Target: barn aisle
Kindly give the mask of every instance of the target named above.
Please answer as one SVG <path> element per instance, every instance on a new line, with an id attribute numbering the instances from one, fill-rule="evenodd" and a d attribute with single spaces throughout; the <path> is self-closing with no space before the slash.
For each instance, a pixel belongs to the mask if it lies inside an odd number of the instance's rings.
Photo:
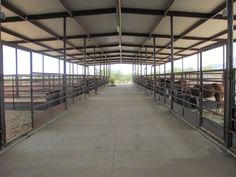
<path id="1" fill-rule="evenodd" d="M 83 104 L 75 106 L 64 115 L 35 134 L 0 155 L 0 176 L 3 177 L 197 177 L 233 177 L 236 173 L 236 160 L 232 158 L 185 123 L 158 105 L 153 103 L 152 99 L 138 89 L 131 85 L 121 85 L 116 87 L 108 87 L 100 90 L 99 94 L 89 97 Z"/>

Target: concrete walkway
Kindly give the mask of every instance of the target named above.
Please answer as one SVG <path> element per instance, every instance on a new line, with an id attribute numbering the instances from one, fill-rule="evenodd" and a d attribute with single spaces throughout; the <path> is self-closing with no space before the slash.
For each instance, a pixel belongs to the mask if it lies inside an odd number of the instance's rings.
<path id="1" fill-rule="evenodd" d="M 60 118 L 37 133 L 0 155 L 0 177 L 236 177 L 236 160 L 225 153 L 221 152 L 216 146 L 188 125 L 173 115 L 156 104 L 146 95 L 141 91 L 130 85 L 102 89 L 98 95 L 91 96 L 87 101 L 80 105 L 76 105 Z"/>

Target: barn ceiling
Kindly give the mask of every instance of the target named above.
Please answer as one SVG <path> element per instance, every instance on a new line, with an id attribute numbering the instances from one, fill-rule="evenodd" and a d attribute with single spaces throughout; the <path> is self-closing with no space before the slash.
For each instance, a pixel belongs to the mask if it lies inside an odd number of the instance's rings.
<path id="1" fill-rule="evenodd" d="M 227 19 L 223 17 L 222 12 L 226 5 L 224 0 L 159 0 L 157 1 L 149 0 L 51 0 L 43 1 L 33 0 L 2 0 L 2 6 L 1 10 L 6 14 L 6 19 L 2 21 L 2 40 L 7 44 L 16 45 L 24 47 L 56 57 L 63 58 L 64 18 L 66 19 L 66 47 L 67 59 L 82 65 L 85 52 L 87 56 L 87 64 L 92 64 L 94 55 L 97 62 L 108 60 L 112 63 L 131 63 L 135 60 L 147 57 L 150 64 L 153 62 L 153 38 L 155 35 L 156 51 L 156 57 L 159 62 L 168 61 L 171 55 L 170 44 L 171 39 L 170 30 L 170 20 L 173 16 L 174 47 L 175 59 L 178 59 L 193 54 L 200 49 L 211 46 L 224 42 L 227 38 Z M 86 52 L 84 49 L 84 42 L 86 42 Z M 236 6 L 234 3 L 234 10 L 236 13 Z M 144 54 L 147 50 L 147 55 Z"/>

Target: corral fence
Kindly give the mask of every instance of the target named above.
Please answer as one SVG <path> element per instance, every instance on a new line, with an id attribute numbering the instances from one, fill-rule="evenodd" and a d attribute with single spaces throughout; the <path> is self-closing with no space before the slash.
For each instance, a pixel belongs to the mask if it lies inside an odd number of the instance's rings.
<path id="1" fill-rule="evenodd" d="M 136 85 L 145 89 L 147 93 L 153 96 L 155 100 L 169 108 L 185 120 L 203 131 L 219 141 L 219 142 L 224 143 L 225 126 L 224 113 L 224 108 L 225 104 L 224 99 L 224 84 L 225 70 L 205 70 L 201 72 L 197 71 L 174 73 L 173 76 L 173 80 L 171 83 L 171 74 L 156 74 L 156 82 L 153 75 L 136 75 L 133 79 Z M 236 113 L 235 108 L 236 92 L 234 91 L 233 113 L 232 117 L 231 128 L 233 136 L 232 137 L 232 148 L 236 150 L 236 133 L 235 129 Z M 234 86 L 235 88 L 235 81 Z"/>
<path id="2" fill-rule="evenodd" d="M 17 138 L 23 136 L 28 133 L 32 130 L 36 129 L 54 118 L 60 114 L 66 111 L 67 107 L 70 107 L 80 102 L 85 99 L 87 95 L 92 93 L 104 85 L 108 83 L 108 79 L 106 77 L 98 75 L 86 75 L 86 77 L 83 75 L 78 75 L 66 74 L 68 75 L 49 73 L 32 73 L 32 75 L 28 74 L 8 75 L 4 75 L 4 91 L 5 121 L 5 143 L 7 144 L 11 142 Z"/>

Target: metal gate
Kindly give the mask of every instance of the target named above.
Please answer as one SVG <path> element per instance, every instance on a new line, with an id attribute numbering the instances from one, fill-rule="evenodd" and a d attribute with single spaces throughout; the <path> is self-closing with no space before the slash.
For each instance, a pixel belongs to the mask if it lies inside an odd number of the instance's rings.
<path id="1" fill-rule="evenodd" d="M 232 109 L 232 116 L 230 120 L 230 124 L 229 129 L 231 136 L 230 141 L 231 141 L 230 143 L 234 151 L 236 151 L 236 72 L 234 68 L 233 73 L 232 83 L 233 82 L 232 84 L 233 90 L 232 96 L 233 94 L 232 100 L 233 98 L 232 104 L 233 102 Z"/>

